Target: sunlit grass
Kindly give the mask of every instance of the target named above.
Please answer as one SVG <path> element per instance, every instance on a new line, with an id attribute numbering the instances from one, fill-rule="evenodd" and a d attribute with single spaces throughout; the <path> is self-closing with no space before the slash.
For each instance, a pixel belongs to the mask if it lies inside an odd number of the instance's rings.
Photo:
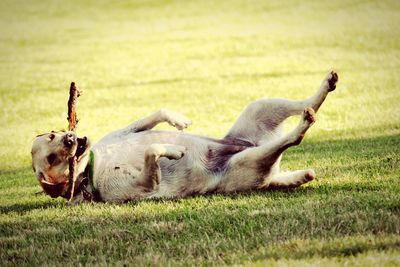
<path id="1" fill-rule="evenodd" d="M 76 265 L 80 263 L 150 265 L 234 264 L 283 265 L 348 265 L 353 266 L 399 265 L 400 185 L 400 104 L 400 5 L 398 1 L 207 1 L 7 1 L 0 1 L 0 159 L 0 258 L 4 264 L 51 265 Z M 338 70 L 340 78 L 337 90 L 328 97 L 302 145 L 286 152 L 282 165 L 284 169 L 315 168 L 318 178 L 307 186 L 288 192 L 253 193 L 230 196 L 205 196 L 173 201 L 149 201 L 119 205 L 104 204 L 70 207 L 61 199 L 54 200 L 42 194 L 29 166 L 32 137 L 46 131 L 66 128 L 66 106 L 69 84 L 73 80 L 85 91 L 78 104 L 78 133 L 96 141 L 105 134 L 163 107 L 181 112 L 194 121 L 188 132 L 220 137 L 227 132 L 244 107 L 251 101 L 263 97 L 305 98 L 315 91 L 330 68 Z M 289 119 L 286 129 L 293 128 L 299 118 Z M 171 129 L 166 124 L 159 129 Z"/>

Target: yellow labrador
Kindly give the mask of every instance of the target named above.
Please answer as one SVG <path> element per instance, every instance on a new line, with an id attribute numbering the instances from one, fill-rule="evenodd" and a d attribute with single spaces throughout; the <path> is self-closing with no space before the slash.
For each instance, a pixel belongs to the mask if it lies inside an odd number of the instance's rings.
<path id="1" fill-rule="evenodd" d="M 134 122 L 125 128 L 112 132 L 92 146 L 86 137 L 79 138 L 72 132 L 51 132 L 37 136 L 33 143 L 32 152 L 32 163 L 34 172 L 44 191 L 54 198 L 59 197 L 70 198 L 71 188 L 68 182 L 68 158 L 77 156 L 77 181 L 74 191 L 73 202 L 79 202 L 84 200 L 95 201 L 120 202 L 152 198 L 173 198 L 205 193 L 227 193 L 261 189 L 297 187 L 315 178 L 315 172 L 311 169 L 288 172 L 281 172 L 279 166 L 282 153 L 289 147 L 299 144 L 307 130 L 315 120 L 314 114 L 319 108 L 330 91 L 335 90 L 339 75 L 331 71 L 323 81 L 319 90 L 308 99 L 297 101 L 281 99 L 261 99 L 250 104 L 240 116 L 226 136 L 222 139 L 215 139 L 179 132 L 150 130 L 159 123 L 167 122 L 181 131 L 192 122 L 182 115 L 168 110 L 161 110 L 149 116 Z M 291 115 L 303 114 L 297 127 L 287 135 L 282 135 L 282 122 Z"/>

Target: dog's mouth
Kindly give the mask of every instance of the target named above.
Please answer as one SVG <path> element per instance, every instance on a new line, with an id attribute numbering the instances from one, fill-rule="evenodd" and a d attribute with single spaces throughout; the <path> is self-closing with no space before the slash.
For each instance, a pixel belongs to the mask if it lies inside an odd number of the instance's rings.
<path id="1" fill-rule="evenodd" d="M 75 155 L 75 157 L 79 159 L 79 157 L 83 155 L 87 150 L 89 147 L 90 143 L 87 137 L 82 137 L 84 138 L 77 138 L 77 147 Z"/>
<path id="2" fill-rule="evenodd" d="M 69 184 L 68 181 L 63 182 L 55 184 L 44 180 L 41 180 L 40 182 L 42 187 L 45 192 L 53 198 L 56 198 L 63 194 L 63 193 L 68 185 Z"/>
<path id="3" fill-rule="evenodd" d="M 63 194 L 69 183 L 68 179 L 67 181 L 66 181 L 55 183 L 50 181 L 46 181 L 44 174 L 41 171 L 39 174 L 39 181 L 45 193 L 49 195 L 53 198 L 56 198 Z"/>

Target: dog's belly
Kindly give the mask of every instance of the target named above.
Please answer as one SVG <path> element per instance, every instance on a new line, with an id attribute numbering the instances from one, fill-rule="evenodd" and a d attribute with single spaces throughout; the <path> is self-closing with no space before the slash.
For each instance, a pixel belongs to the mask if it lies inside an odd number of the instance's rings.
<path id="1" fill-rule="evenodd" d="M 166 171 L 172 172 L 173 166 L 178 165 L 183 169 L 189 161 L 186 159 L 197 160 L 201 160 L 202 156 L 210 145 L 212 146 L 212 142 L 206 139 L 202 139 L 195 136 L 184 133 L 176 132 L 152 131 L 145 131 L 141 132 L 124 135 L 107 136 L 107 138 L 94 145 L 91 149 L 95 152 L 97 160 L 101 161 L 101 166 L 116 167 L 119 165 L 129 165 L 138 169 L 142 169 L 144 162 L 144 154 L 151 144 L 169 144 L 185 146 L 187 150 L 184 157 L 178 161 L 174 160 L 169 160 L 165 158 L 161 158 L 160 161 L 161 168 Z"/>
<path id="2" fill-rule="evenodd" d="M 196 194 L 203 194 L 215 190 L 223 177 L 229 160 L 231 156 L 251 146 L 251 144 L 238 144 L 238 141 L 218 140 L 189 134 L 181 132 L 153 131 L 145 131 L 137 133 L 133 133 L 122 135 L 117 134 L 108 136 L 93 146 L 92 150 L 95 154 L 95 172 L 96 180 L 108 179 L 107 175 L 129 173 L 136 171 L 138 172 L 143 168 L 144 162 L 144 153 L 149 146 L 156 143 L 180 145 L 186 147 L 185 156 L 178 160 L 170 160 L 166 158 L 160 158 L 159 162 L 162 176 L 161 181 L 157 189 L 148 196 L 151 197 L 181 197 Z"/>

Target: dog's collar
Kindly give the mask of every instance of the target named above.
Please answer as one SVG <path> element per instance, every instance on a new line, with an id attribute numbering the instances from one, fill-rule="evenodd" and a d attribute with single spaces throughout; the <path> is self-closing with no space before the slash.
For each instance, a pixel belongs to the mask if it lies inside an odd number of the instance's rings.
<path id="1" fill-rule="evenodd" d="M 88 171 L 87 176 L 89 180 L 90 185 L 93 192 L 98 190 L 96 188 L 93 181 L 94 173 L 94 154 L 92 150 L 90 150 L 88 165 L 87 164 Z"/>
<path id="2" fill-rule="evenodd" d="M 97 189 L 94 184 L 94 154 L 92 150 L 90 150 L 89 157 L 88 165 L 86 166 L 85 171 L 84 180 L 87 179 L 89 184 L 91 188 L 91 192 L 87 191 L 85 183 L 81 183 L 84 185 L 80 188 L 83 194 L 84 199 L 88 201 L 95 201 L 97 202 L 102 201 L 100 194 L 100 193 Z"/>

